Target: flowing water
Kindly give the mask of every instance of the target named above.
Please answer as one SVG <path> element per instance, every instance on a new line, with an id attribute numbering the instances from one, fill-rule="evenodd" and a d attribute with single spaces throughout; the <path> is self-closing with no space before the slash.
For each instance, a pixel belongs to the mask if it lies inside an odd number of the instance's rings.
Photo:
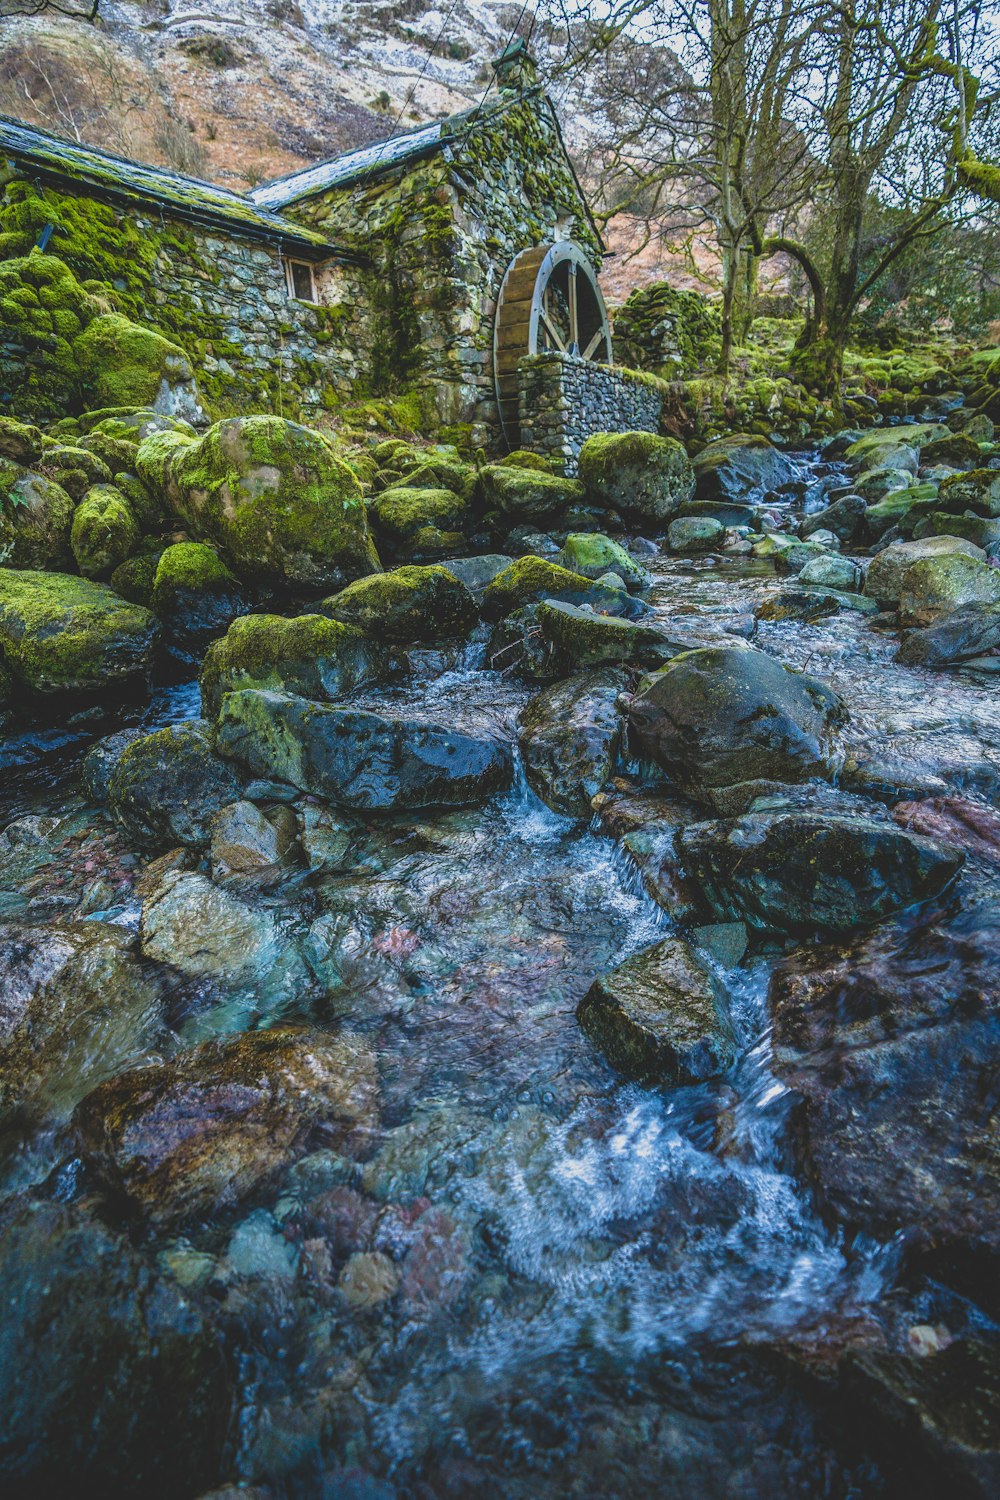
<path id="1" fill-rule="evenodd" d="M 284 951 L 273 971 L 233 985 L 170 981 L 169 1026 L 152 1051 L 161 1056 L 215 1035 L 292 1020 L 364 1034 L 380 1061 L 380 1130 L 360 1163 L 321 1142 L 238 1214 L 173 1233 L 151 1230 L 138 1238 L 162 1274 L 216 1303 L 238 1379 L 238 1416 L 230 1434 L 228 1473 L 275 1497 L 587 1497 L 891 1495 L 878 1461 L 796 1371 L 794 1350 L 880 1319 L 898 1294 L 899 1247 L 844 1235 L 821 1220 L 787 1150 L 788 1092 L 772 1071 L 766 996 L 771 962 L 764 956 L 716 973 L 727 994 L 742 1053 L 728 1077 L 697 1087 L 657 1090 L 622 1083 L 579 1029 L 574 1010 L 594 976 L 671 931 L 614 841 L 548 811 L 518 772 L 513 789 L 484 808 L 360 825 L 348 874 L 290 881 L 258 897 L 281 917 Z M 891 662 L 896 640 L 849 612 L 815 624 L 760 624 L 755 644 L 832 682 L 852 710 L 844 754 L 868 754 L 989 801 L 1000 786 L 1000 708 L 989 673 L 910 671 Z M 138 930 L 137 860 L 78 789 L 79 744 L 99 726 L 87 722 L 47 737 L 17 740 L 5 764 L 6 855 L 0 902 L 4 918 L 90 917 Z M 377 696 L 450 724 L 486 727 L 511 739 L 529 688 L 484 666 L 475 646 L 459 658 L 419 653 L 408 681 Z M 659 555 L 650 600 L 662 617 L 708 630 L 733 628 L 781 585 L 770 566 L 743 559 L 683 561 Z M 26 1132 L 6 1159 L 7 1187 L 18 1189 L 66 1167 L 58 1131 Z M 122 717 L 154 727 L 196 712 L 196 687 L 182 681 Z M 395 1266 L 392 1296 L 351 1295 L 343 1267 L 358 1254 Z"/>

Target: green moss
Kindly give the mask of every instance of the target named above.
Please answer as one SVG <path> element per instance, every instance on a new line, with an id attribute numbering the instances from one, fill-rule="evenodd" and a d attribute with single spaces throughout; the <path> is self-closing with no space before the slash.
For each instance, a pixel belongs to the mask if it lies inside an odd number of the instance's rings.
<path id="1" fill-rule="evenodd" d="M 372 511 L 379 529 L 395 542 L 404 542 L 413 539 L 420 529 L 430 525 L 442 530 L 460 530 L 464 521 L 466 508 L 463 500 L 451 490 L 402 487 L 383 491 L 374 502 Z"/>
<path id="2" fill-rule="evenodd" d="M 226 693 L 249 687 L 261 687 L 323 700 L 335 699 L 367 683 L 384 679 L 390 667 L 384 647 L 355 628 L 316 613 L 288 619 L 277 615 L 247 615 L 235 620 L 224 638 L 212 644 L 205 656 L 199 681 L 205 715 L 215 717 Z"/>
<path id="3" fill-rule="evenodd" d="M 152 604 L 153 589 L 162 548 L 131 557 L 117 567 L 110 576 L 110 587 L 125 600 L 149 608 Z"/>
<path id="4" fill-rule="evenodd" d="M 62 487 L 44 476 L 24 471 L 7 461 L 0 461 L 0 561 L 17 567 L 34 569 L 69 566 L 72 558 L 70 535 L 74 512 L 74 500 Z"/>
<path id="5" fill-rule="evenodd" d="M 548 456 L 527 450 L 514 450 L 503 458 L 502 463 L 503 467 L 511 467 L 549 474 L 556 473 L 557 467 L 554 461 Z"/>
<path id="6" fill-rule="evenodd" d="M 0 569 L 0 660 L 24 684 L 37 692 L 100 691 L 117 682 L 147 670 L 157 629 L 153 617 L 146 609 L 127 603 L 101 584 L 67 574 Z"/>
<path id="7" fill-rule="evenodd" d="M 74 352 L 80 368 L 83 397 L 89 406 L 121 406 L 129 403 L 153 405 L 162 395 L 165 387 L 194 381 L 194 373 L 183 350 L 150 328 L 140 326 L 117 312 L 96 316 L 75 343 Z"/>
<path id="8" fill-rule="evenodd" d="M 169 545 L 161 555 L 155 578 L 156 590 L 188 589 L 193 590 L 209 589 L 219 584 L 234 584 L 236 580 L 230 570 L 221 560 L 213 548 L 201 543 L 186 542 Z"/>
<path id="9" fill-rule="evenodd" d="M 476 623 L 477 613 L 469 591 L 445 567 L 433 566 L 408 566 L 357 580 L 340 593 L 323 602 L 322 608 L 330 617 L 355 626 L 379 639 L 402 643 L 452 638 L 466 635 Z"/>
<path id="10" fill-rule="evenodd" d="M 499 619 L 526 606 L 536 604 L 545 599 L 557 599 L 578 602 L 595 598 L 601 591 L 595 589 L 592 580 L 547 559 L 527 554 L 515 560 L 492 580 L 485 590 L 482 603 L 483 614 L 490 619 Z M 603 591 L 610 597 L 615 592 L 611 589 Z"/>
<path id="11" fill-rule="evenodd" d="M 96 485 L 89 490 L 76 509 L 71 530 L 71 543 L 74 556 L 82 574 L 89 579 L 108 575 L 133 552 L 139 544 L 141 532 L 122 491 L 111 485 Z"/>
<path id="12" fill-rule="evenodd" d="M 639 589 L 648 586 L 650 579 L 645 569 L 618 543 L 601 533 L 571 533 L 566 537 L 559 560 L 561 565 L 573 573 L 594 579 L 610 572 L 622 578 L 629 587 Z"/>

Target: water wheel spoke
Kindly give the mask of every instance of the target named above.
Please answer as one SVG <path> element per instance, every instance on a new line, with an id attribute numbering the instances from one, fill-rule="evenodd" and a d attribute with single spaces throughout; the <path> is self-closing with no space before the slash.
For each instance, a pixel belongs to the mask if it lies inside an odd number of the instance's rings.
<path id="1" fill-rule="evenodd" d="M 569 344 L 571 352 L 579 352 L 579 329 L 577 267 L 572 263 L 569 268 L 568 283 L 569 327 Z"/>
<path id="2" fill-rule="evenodd" d="M 598 348 L 604 340 L 604 332 L 603 328 L 599 328 L 597 332 L 592 337 L 586 348 L 582 353 L 582 357 L 587 360 L 592 359 Z"/>
<path id="3" fill-rule="evenodd" d="M 555 345 L 560 351 L 564 353 L 568 352 L 567 347 L 557 329 L 551 321 L 544 307 L 540 311 L 540 319 L 544 327 Z"/>

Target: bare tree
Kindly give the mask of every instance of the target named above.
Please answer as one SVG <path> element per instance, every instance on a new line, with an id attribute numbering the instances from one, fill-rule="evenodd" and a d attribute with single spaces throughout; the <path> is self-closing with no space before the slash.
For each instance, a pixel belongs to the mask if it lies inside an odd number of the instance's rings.
<path id="1" fill-rule="evenodd" d="M 49 12 L 73 19 L 77 19 L 92 22 L 96 20 L 99 14 L 100 0 L 78 0 L 78 4 L 71 0 L 0 0 L 0 23 L 5 19 L 37 16 Z"/>

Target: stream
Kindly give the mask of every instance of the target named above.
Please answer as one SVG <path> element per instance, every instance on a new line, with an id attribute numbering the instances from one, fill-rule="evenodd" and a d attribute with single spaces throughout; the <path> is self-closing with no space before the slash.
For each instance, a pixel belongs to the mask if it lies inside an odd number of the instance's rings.
<path id="1" fill-rule="evenodd" d="M 727 998 L 740 1056 L 725 1078 L 670 1090 L 623 1082 L 581 1030 L 574 1012 L 594 977 L 672 932 L 671 918 L 647 894 L 640 870 L 595 818 L 588 828 L 552 812 L 532 793 L 519 762 L 512 788 L 482 808 L 363 821 L 352 830 L 350 867 L 314 878 L 302 871 L 254 896 L 278 920 L 282 951 L 268 969 L 224 982 L 185 979 L 159 965 L 166 1024 L 133 1060 L 141 1063 L 235 1031 L 302 1023 L 364 1036 L 379 1062 L 379 1125 L 361 1153 L 322 1140 L 234 1212 L 176 1230 L 121 1221 L 155 1275 L 212 1306 L 223 1330 L 235 1394 L 226 1432 L 228 1480 L 253 1500 L 438 1500 L 479 1495 L 525 1500 L 606 1500 L 657 1493 L 679 1500 L 738 1497 L 892 1497 L 899 1477 L 822 1372 L 823 1353 L 885 1341 L 898 1326 L 937 1323 L 943 1296 L 957 1326 L 993 1326 L 979 1307 L 906 1276 L 900 1244 L 842 1230 L 820 1210 L 788 1144 L 790 1089 L 775 1070 L 766 993 L 778 954 L 762 946 L 733 968 L 705 954 Z M 841 746 L 846 760 L 894 767 L 903 784 L 937 786 L 990 808 L 1000 795 L 1000 696 L 988 668 L 933 672 L 895 664 L 896 637 L 860 615 L 846 611 L 811 624 L 760 621 L 752 642 L 781 662 L 829 681 L 851 710 Z M 156 728 L 198 714 L 196 682 L 165 681 L 147 704 L 123 705 L 119 716 L 11 735 L 3 752 L 0 912 L 4 921 L 88 920 L 139 931 L 142 862 L 81 788 L 78 763 L 88 739 L 128 723 Z M 484 630 L 464 652 L 415 651 L 406 680 L 353 695 L 361 706 L 408 708 L 447 726 L 487 729 L 516 744 L 516 717 L 536 689 L 486 666 Z M 770 563 L 742 557 L 682 558 L 646 555 L 656 616 L 712 637 L 745 634 L 757 607 L 786 584 Z M 59 1202 L 89 1202 L 86 1175 L 66 1154 L 61 1126 L 23 1124 L 2 1157 L 6 1193 L 44 1184 Z M 867 799 L 847 787 L 823 794 L 852 807 Z M 43 1366 L 61 1351 L 42 1345 L 28 1356 Z M 621 790 L 637 786 L 636 767 L 625 764 Z M 805 475 L 820 459 L 799 454 Z"/>

